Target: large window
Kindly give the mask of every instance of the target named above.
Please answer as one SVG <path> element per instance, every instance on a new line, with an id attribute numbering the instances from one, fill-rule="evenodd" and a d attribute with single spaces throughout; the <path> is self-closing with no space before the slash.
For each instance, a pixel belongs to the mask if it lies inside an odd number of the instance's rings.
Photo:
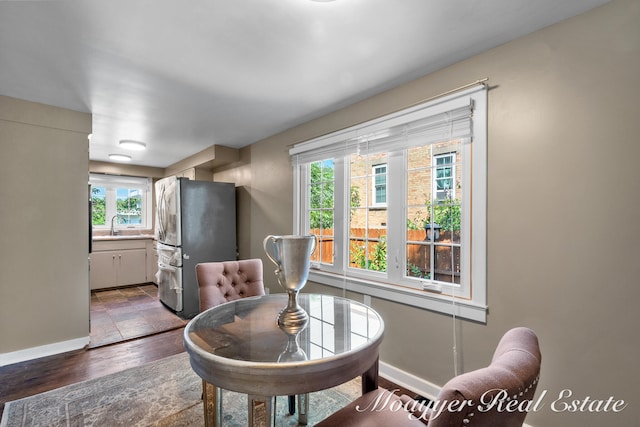
<path id="1" fill-rule="evenodd" d="M 482 86 L 467 90 L 332 134 L 299 144 L 291 149 L 295 176 L 296 232 L 317 234 L 319 240 L 318 249 L 314 255 L 310 280 L 408 304 L 482 321 L 486 318 L 486 92 Z"/>
<path id="2" fill-rule="evenodd" d="M 120 176 L 101 174 L 90 174 L 92 213 L 92 225 L 94 229 L 112 229 L 116 230 L 129 229 L 146 229 L 151 228 L 151 181 L 147 178 Z"/>

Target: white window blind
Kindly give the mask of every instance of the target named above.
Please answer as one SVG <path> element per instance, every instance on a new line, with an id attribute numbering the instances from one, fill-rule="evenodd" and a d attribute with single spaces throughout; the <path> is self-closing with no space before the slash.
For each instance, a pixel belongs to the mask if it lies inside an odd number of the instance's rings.
<path id="1" fill-rule="evenodd" d="M 127 188 L 136 188 L 145 191 L 151 191 L 151 182 L 149 178 L 118 175 L 99 174 L 91 173 L 90 176 L 90 183 L 95 186 L 99 186 L 109 188 L 116 188 L 120 187 Z"/>
<path id="2" fill-rule="evenodd" d="M 390 145 L 400 148 L 408 148 L 420 145 L 433 144 L 444 141 L 455 139 L 468 143 L 472 141 L 472 133 L 473 103 L 466 97 L 457 102 L 441 103 L 404 111 L 367 122 L 344 131 L 340 131 L 302 143 L 298 144 L 291 148 L 290 153 L 294 164 L 307 163 L 327 158 L 343 156 L 359 152 L 375 153 L 383 151 Z"/>

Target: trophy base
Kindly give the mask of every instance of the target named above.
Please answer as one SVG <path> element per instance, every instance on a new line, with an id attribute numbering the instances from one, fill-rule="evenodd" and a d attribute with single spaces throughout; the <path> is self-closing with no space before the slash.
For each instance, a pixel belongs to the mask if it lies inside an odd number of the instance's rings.
<path id="1" fill-rule="evenodd" d="M 277 321 L 278 326 L 288 334 L 296 334 L 302 330 L 307 326 L 309 319 L 307 312 L 297 304 L 297 292 L 289 292 L 289 303 L 284 309 L 280 311 Z"/>
<path id="2" fill-rule="evenodd" d="M 291 311 L 286 308 L 280 312 L 277 320 L 278 326 L 287 333 L 291 334 L 295 334 L 299 332 L 304 329 L 307 325 L 309 317 L 305 310 L 301 308 Z"/>

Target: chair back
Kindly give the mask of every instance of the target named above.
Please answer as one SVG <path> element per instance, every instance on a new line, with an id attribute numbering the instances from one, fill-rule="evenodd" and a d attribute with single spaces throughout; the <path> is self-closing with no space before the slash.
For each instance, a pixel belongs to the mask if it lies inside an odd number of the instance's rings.
<path id="1" fill-rule="evenodd" d="M 511 427 L 522 426 L 537 386 L 541 364 L 541 355 L 537 337 L 531 329 L 520 327 L 507 331 L 498 344 L 491 362 L 489 366 L 457 376 L 445 384 L 435 402 L 468 401 L 474 403 L 455 410 L 443 410 L 438 414 L 438 407 L 432 408 L 428 423 L 429 427 L 457 426 L 474 427 Z"/>
<path id="2" fill-rule="evenodd" d="M 246 259 L 246 260 L 200 263 L 195 266 L 200 299 L 199 306 L 201 312 L 207 309 L 229 301 L 251 296 L 265 295 L 263 279 L 263 267 L 261 259 Z"/>

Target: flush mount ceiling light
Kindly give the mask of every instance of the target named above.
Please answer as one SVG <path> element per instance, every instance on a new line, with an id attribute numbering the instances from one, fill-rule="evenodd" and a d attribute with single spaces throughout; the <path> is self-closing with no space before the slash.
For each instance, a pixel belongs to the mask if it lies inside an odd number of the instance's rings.
<path id="1" fill-rule="evenodd" d="M 112 160 L 119 161 L 123 161 L 127 162 L 132 160 L 132 157 L 128 155 L 120 154 L 109 154 L 109 158 Z"/>
<path id="2" fill-rule="evenodd" d="M 146 149 L 146 144 L 143 142 L 131 140 L 122 140 L 118 142 L 120 147 L 125 149 L 137 151 L 141 151 Z"/>

